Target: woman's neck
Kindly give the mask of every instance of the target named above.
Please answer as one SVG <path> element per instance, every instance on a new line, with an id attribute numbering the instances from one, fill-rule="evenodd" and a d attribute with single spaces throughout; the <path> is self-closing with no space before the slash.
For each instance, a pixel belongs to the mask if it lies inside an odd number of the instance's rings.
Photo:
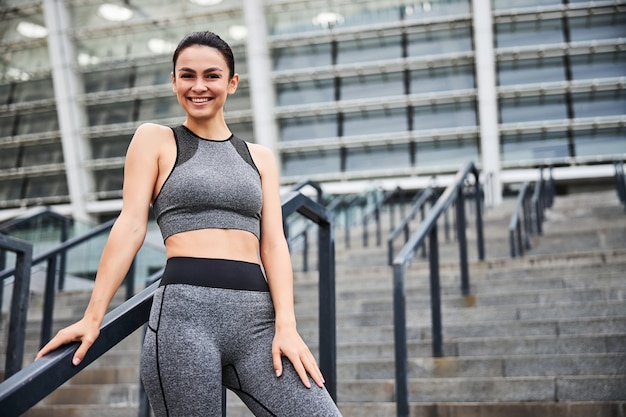
<path id="1" fill-rule="evenodd" d="M 232 134 L 226 123 L 223 119 L 219 121 L 212 121 L 192 119 L 188 117 L 183 124 L 190 130 L 202 138 L 218 140 L 224 140 L 229 138 Z"/>

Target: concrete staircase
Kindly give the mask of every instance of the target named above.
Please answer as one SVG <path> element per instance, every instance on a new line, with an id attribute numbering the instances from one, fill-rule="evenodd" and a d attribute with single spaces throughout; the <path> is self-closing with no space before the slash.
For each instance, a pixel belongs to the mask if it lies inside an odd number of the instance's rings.
<path id="1" fill-rule="evenodd" d="M 407 271 L 407 304 L 411 416 L 453 417 L 468 416 L 492 417 L 519 416 L 581 417 L 586 416 L 626 416 L 626 216 L 613 191 L 557 196 L 554 207 L 546 213 L 543 236 L 533 238 L 533 248 L 521 259 L 509 259 L 507 226 L 514 201 L 508 199 L 500 208 L 485 212 L 486 262 L 476 262 L 473 225 L 469 227 L 471 303 L 459 293 L 458 247 L 454 241 L 446 242 L 442 226 L 440 242 L 444 341 L 445 358 L 432 358 L 427 262 L 418 255 Z M 363 247 L 355 232 L 350 250 L 344 249 L 341 233 L 337 232 L 337 249 L 338 403 L 345 417 L 395 417 L 394 366 L 391 270 L 386 264 L 386 246 L 375 247 L 372 238 L 368 247 Z M 136 416 L 138 403 L 137 370 L 141 333 L 137 332 L 24 415 L 29 417 L 86 416 Z M 311 272 L 296 274 L 296 305 L 300 332 L 313 349 L 317 350 L 317 273 Z M 66 293 L 59 296 L 56 328 L 70 322 L 82 312 L 88 295 Z M 252 416 L 232 393 L 228 395 L 228 417 Z M 31 359 L 37 348 L 39 322 L 33 319 L 26 355 Z"/>

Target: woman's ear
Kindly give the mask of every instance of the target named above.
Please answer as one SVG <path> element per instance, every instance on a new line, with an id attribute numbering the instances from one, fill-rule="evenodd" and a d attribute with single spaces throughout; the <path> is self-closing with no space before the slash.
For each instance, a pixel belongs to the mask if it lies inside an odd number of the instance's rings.
<path id="1" fill-rule="evenodd" d="M 175 94 L 176 93 L 175 76 L 173 72 L 171 72 L 171 76 L 172 90 Z"/>
<path id="2" fill-rule="evenodd" d="M 235 73 L 233 77 L 229 80 L 228 93 L 228 94 L 232 94 L 236 91 L 240 78 L 239 79 L 239 74 Z"/>

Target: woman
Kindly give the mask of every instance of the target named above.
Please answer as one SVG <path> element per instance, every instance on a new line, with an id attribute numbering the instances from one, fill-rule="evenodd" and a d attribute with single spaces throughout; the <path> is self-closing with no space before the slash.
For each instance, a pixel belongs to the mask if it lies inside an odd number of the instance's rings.
<path id="1" fill-rule="evenodd" d="M 172 87 L 186 115 L 183 125 L 172 128 L 145 123 L 136 130 L 127 151 L 123 192 L 123 208 L 112 229 L 102 254 L 91 299 L 81 320 L 59 332 L 38 354 L 37 359 L 66 343 L 81 342 L 72 359 L 77 366 L 96 338 L 107 307 L 145 238 L 149 206 L 152 205 L 165 242 L 167 262 L 161 283 L 155 294 L 141 357 L 141 376 L 156 417 L 221 416 L 222 384 L 237 393 L 256 416 L 302 417 L 309 416 L 341 416 L 324 386 L 324 380 L 315 359 L 297 331 L 293 301 L 293 280 L 290 257 L 283 233 L 278 174 L 275 159 L 270 150 L 257 144 L 247 143 L 233 135 L 225 122 L 223 110 L 227 96 L 235 92 L 239 81 L 230 47 L 218 36 L 210 32 L 195 32 L 184 37 L 173 54 Z"/>

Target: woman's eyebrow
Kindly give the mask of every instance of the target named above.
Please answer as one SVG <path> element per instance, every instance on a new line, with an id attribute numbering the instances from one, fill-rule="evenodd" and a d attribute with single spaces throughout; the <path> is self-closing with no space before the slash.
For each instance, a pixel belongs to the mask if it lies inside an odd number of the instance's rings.
<path id="1" fill-rule="evenodd" d="M 219 67 L 211 67 L 204 70 L 203 73 L 208 73 L 217 71 L 222 72 L 224 70 Z M 197 72 L 193 69 L 186 67 L 182 67 L 177 71 L 182 72 L 189 72 L 194 73 Z"/>

